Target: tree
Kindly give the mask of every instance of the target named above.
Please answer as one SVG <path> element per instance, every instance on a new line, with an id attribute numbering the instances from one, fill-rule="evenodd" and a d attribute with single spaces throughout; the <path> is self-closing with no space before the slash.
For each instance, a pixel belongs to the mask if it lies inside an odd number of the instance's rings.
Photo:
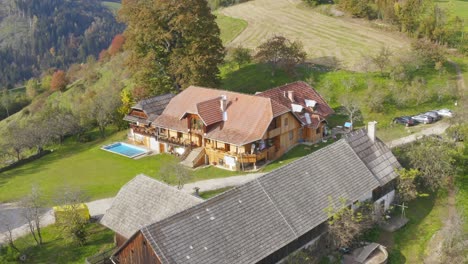
<path id="1" fill-rule="evenodd" d="M 232 52 L 232 61 L 236 63 L 239 69 L 242 65 L 250 63 L 252 59 L 251 52 L 251 50 L 247 48 L 243 48 L 242 46 L 238 46 L 238 47 L 233 49 Z"/>
<path id="2" fill-rule="evenodd" d="M 117 111 L 121 103 L 119 93 L 120 95 L 121 85 L 117 80 L 113 79 L 108 85 L 111 85 L 110 89 L 103 89 L 95 93 L 90 93 L 89 96 L 90 97 L 85 109 L 84 109 L 87 113 L 87 119 L 95 121 L 98 127 L 102 138 L 106 137 L 105 136 L 105 131 L 106 127 L 114 121 L 115 117 L 118 113 Z"/>
<path id="3" fill-rule="evenodd" d="M 23 216 L 27 221 L 30 232 L 38 246 L 43 244 L 43 239 L 42 237 L 40 221 L 44 206 L 44 202 L 41 191 L 37 186 L 32 186 L 30 194 L 23 199 L 20 203 L 24 209 Z"/>
<path id="4" fill-rule="evenodd" d="M 397 195 L 400 201 L 403 202 L 408 202 L 416 198 L 418 194 L 415 183 L 415 179 L 419 176 L 419 171 L 415 169 L 401 169 L 397 171 L 397 172 L 399 176 L 398 180 L 397 191 Z"/>
<path id="5" fill-rule="evenodd" d="M 27 97 L 31 100 L 35 98 L 39 93 L 40 89 L 40 84 L 37 79 L 31 79 L 27 81 L 26 86 L 26 93 Z"/>
<path id="6" fill-rule="evenodd" d="M 60 216 L 57 223 L 63 230 L 63 235 L 65 239 L 69 239 L 74 242 L 78 245 L 81 246 L 85 245 L 87 240 L 88 234 L 86 231 L 86 227 L 88 222 L 88 218 L 84 218 L 80 210 L 81 204 L 85 201 L 86 197 L 82 191 L 74 189 L 68 188 L 62 188 L 64 189 L 59 191 L 60 195 L 56 198 L 56 203 L 62 206 L 66 209 Z"/>
<path id="7" fill-rule="evenodd" d="M 334 202 L 330 197 L 329 202 L 329 206 L 325 210 L 328 214 L 328 235 L 332 243 L 338 248 L 349 247 L 354 243 L 358 235 L 371 228 L 374 224 L 373 208 L 372 204 L 366 204 L 358 203 L 354 205 L 357 209 L 347 206 L 345 199 L 340 199 L 339 203 Z"/>
<path id="8" fill-rule="evenodd" d="M 11 106 L 13 102 L 12 101 L 12 97 L 7 88 L 3 89 L 1 95 L 0 102 L 2 106 L 5 110 L 7 114 L 7 117 L 11 116 L 9 111 Z"/>
<path id="9" fill-rule="evenodd" d="M 116 55 L 117 53 L 122 51 L 123 50 L 123 46 L 125 42 L 125 37 L 121 34 L 119 34 L 114 37 L 108 50 L 109 55 L 112 56 Z"/>
<path id="10" fill-rule="evenodd" d="M 184 89 L 190 85 L 196 85 L 214 87 L 219 84 L 219 71 L 218 66 L 224 61 L 224 50 L 220 37 L 220 31 L 215 21 L 215 17 L 212 13 L 205 0 L 191 0 L 181 1 L 177 0 L 157 1 L 124 0 L 119 14 L 121 19 L 128 24 L 124 34 L 126 40 L 125 47 L 132 52 L 127 64 L 132 72 L 137 85 L 150 91 L 151 95 L 167 93 L 167 91 Z"/>
<path id="11" fill-rule="evenodd" d="M 177 187 L 179 190 L 183 188 L 184 184 L 190 180 L 193 176 L 192 172 L 178 162 L 174 161 L 173 161 L 163 165 L 160 169 L 159 173 L 162 178 L 166 183 L 170 184 L 174 183 L 174 180 L 177 184 Z"/>
<path id="12" fill-rule="evenodd" d="M 380 71 L 382 76 L 383 76 L 385 70 L 390 64 L 390 58 L 392 55 L 392 54 L 391 50 L 387 47 L 385 47 L 383 46 L 377 54 L 371 57 L 371 61 L 377 66 Z"/>
<path id="13" fill-rule="evenodd" d="M 420 172 L 419 182 L 431 191 L 435 191 L 441 187 L 445 186 L 450 178 L 453 176 L 455 170 L 454 166 L 453 151 L 454 147 L 453 144 L 435 137 L 424 137 L 424 138 L 413 144 L 409 148 L 407 155 L 411 166 Z"/>
<path id="14" fill-rule="evenodd" d="M 12 154 L 15 158 L 16 156 L 17 161 L 21 160 L 21 155 L 23 151 L 29 147 L 29 140 L 23 128 L 17 121 L 13 121 L 8 124 L 7 128 L 2 136 L 3 139 L 9 143 L 5 146 L 8 146 L 11 151 L 13 152 Z"/>
<path id="15" fill-rule="evenodd" d="M 59 70 L 53 73 L 51 81 L 50 86 L 51 91 L 64 91 L 66 88 L 68 84 L 68 79 L 65 72 L 63 70 Z"/>
<path id="16" fill-rule="evenodd" d="M 273 67 L 272 75 L 274 75 L 276 68 L 280 68 L 284 70 L 289 72 L 293 71 L 296 66 L 301 63 L 306 59 L 307 53 L 303 49 L 302 43 L 298 41 L 292 42 L 286 38 L 282 36 L 275 36 L 262 43 L 257 49 L 257 53 L 255 54 L 255 58 L 258 62 L 271 64 Z"/>
<path id="17" fill-rule="evenodd" d="M 354 125 L 355 122 L 358 121 L 362 120 L 362 117 L 360 107 L 360 102 L 357 97 L 353 95 L 350 93 L 343 95 L 338 100 L 342 107 L 341 108 L 341 113 L 346 115 L 349 117 L 349 121 Z"/>

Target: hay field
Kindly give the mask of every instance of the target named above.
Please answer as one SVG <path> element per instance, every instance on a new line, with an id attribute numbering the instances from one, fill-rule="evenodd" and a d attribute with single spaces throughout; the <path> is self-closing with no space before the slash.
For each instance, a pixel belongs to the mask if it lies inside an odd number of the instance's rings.
<path id="1" fill-rule="evenodd" d="M 374 54 L 383 46 L 387 46 L 396 51 L 409 48 L 409 40 L 401 34 L 381 30 L 365 21 L 348 18 L 338 18 L 324 15 L 304 6 L 300 0 L 254 0 L 220 10 L 225 15 L 246 20 L 248 24 L 247 28 L 228 45 L 228 47 L 235 47 L 240 45 L 251 48 L 255 48 L 263 41 L 275 35 L 282 35 L 292 40 L 301 40 L 310 59 L 316 62 L 323 62 L 332 57 L 338 58 L 345 68 L 357 70 L 363 54 Z"/>

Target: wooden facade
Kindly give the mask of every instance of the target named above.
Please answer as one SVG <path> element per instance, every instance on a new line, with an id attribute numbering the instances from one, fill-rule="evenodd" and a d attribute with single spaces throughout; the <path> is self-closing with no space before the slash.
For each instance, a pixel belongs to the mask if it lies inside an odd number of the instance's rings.
<path id="1" fill-rule="evenodd" d="M 121 264 L 160 264 L 161 262 L 157 255 L 154 252 L 149 243 L 140 231 L 135 236 L 128 241 L 128 243 L 123 246 L 119 251 L 117 257 L 113 257 L 113 262 Z"/>

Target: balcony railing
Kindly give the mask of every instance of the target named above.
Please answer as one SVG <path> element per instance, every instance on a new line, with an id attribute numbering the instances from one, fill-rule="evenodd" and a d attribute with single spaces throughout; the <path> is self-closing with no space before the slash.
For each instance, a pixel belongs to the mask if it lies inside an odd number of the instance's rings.
<path id="1" fill-rule="evenodd" d="M 185 139 L 172 137 L 162 136 L 164 135 L 159 135 L 159 136 L 157 139 L 158 141 L 167 143 L 180 146 L 187 147 L 185 146 L 190 146 L 192 145 L 190 141 L 191 140 Z"/>
<path id="2" fill-rule="evenodd" d="M 279 126 L 278 128 L 268 131 L 268 138 L 273 138 L 281 134 L 281 129 Z"/>
<path id="3" fill-rule="evenodd" d="M 155 129 L 150 127 L 149 128 L 143 127 L 132 125 L 131 127 L 134 132 L 135 133 L 136 133 L 148 136 L 156 136 L 157 134 Z"/>

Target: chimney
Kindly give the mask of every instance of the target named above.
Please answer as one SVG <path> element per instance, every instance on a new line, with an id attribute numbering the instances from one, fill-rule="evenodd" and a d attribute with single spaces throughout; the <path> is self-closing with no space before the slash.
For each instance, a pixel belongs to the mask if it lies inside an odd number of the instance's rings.
<path id="1" fill-rule="evenodd" d="M 289 91 L 287 92 L 289 100 L 292 102 L 294 102 L 294 91 Z"/>
<path id="2" fill-rule="evenodd" d="M 373 143 L 375 142 L 376 134 L 376 126 L 377 122 L 376 121 L 372 121 L 368 123 L 367 132 L 368 136 Z"/>
<path id="3" fill-rule="evenodd" d="M 221 108 L 223 121 L 227 121 L 227 111 L 226 113 L 227 107 L 227 96 L 225 95 L 221 95 L 220 104 L 220 106 Z"/>

